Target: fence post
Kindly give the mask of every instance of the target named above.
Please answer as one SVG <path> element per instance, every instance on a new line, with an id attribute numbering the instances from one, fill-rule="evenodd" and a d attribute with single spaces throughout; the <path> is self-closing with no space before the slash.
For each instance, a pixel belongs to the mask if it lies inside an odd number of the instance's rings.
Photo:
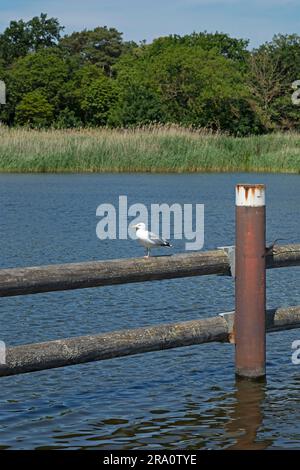
<path id="1" fill-rule="evenodd" d="M 249 185 L 238 184 L 236 188 L 236 270 L 235 293 L 235 337 L 236 347 L 236 375 L 251 378 L 257 378 L 265 376 L 266 336 L 265 318 L 266 304 L 266 276 L 265 253 L 266 249 L 265 232 L 265 186 L 261 184 Z"/>

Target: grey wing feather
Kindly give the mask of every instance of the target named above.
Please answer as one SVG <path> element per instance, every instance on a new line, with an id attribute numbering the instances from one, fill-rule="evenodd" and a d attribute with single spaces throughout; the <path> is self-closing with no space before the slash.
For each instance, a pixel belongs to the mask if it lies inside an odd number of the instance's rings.
<path id="1" fill-rule="evenodd" d="M 159 236 L 152 232 L 148 232 L 149 234 L 149 238 L 154 241 L 157 245 L 166 246 L 171 246 L 169 242 L 165 239 L 164 238 L 160 238 Z"/>

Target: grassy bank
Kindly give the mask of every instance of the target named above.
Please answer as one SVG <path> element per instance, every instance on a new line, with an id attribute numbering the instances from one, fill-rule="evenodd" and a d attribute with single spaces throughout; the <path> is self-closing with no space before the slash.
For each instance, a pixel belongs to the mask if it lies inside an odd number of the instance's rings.
<path id="1" fill-rule="evenodd" d="M 300 173 L 300 134 L 287 133 L 241 138 L 236 138 L 204 131 L 191 131 L 176 127 L 157 127 L 134 130 L 89 129 L 83 130 L 44 130 L 8 129 L 0 126 L 0 172 L 207 172 L 232 172 L 236 171 Z"/>

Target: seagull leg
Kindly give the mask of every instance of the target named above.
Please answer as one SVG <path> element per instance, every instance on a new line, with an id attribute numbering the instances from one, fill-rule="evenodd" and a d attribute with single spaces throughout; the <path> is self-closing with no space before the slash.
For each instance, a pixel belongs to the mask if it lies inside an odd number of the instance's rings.
<path id="1" fill-rule="evenodd" d="M 147 254 L 143 257 L 148 258 L 150 257 L 150 249 L 148 248 L 147 247 L 146 252 Z"/>

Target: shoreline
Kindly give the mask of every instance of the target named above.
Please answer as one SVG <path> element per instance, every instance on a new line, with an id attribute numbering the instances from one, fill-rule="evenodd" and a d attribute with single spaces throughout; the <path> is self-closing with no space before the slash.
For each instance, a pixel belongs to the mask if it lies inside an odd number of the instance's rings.
<path id="1" fill-rule="evenodd" d="M 140 170 L 138 169 L 129 171 L 127 170 L 108 170 L 110 169 L 102 170 L 70 170 L 58 169 L 54 171 L 25 170 L 18 170 L 14 169 L 10 170 L 0 169 L 0 175 L 7 175 L 11 174 L 20 175 L 24 174 L 33 175 L 81 175 L 79 174 L 86 175 L 99 174 L 103 175 L 108 174 L 131 174 L 176 175 L 183 174 L 187 175 L 206 174 L 208 175 L 213 174 L 233 174 L 237 173 L 256 174 L 271 174 L 294 175 L 300 175 L 300 169 L 292 171 L 276 170 L 272 171 L 269 169 L 255 169 L 251 170 L 239 169 L 226 170 L 216 169 L 206 170 L 208 169 L 191 171 L 190 170 L 182 171 L 163 170 L 159 169 L 151 171 Z"/>
<path id="2" fill-rule="evenodd" d="M 0 174 L 15 173 L 73 173 L 147 173 L 151 174 L 166 173 L 170 174 L 191 173 L 234 173 L 238 172 L 257 173 L 300 174 L 300 133 L 278 133 L 245 137 L 235 137 L 202 129 L 194 130 L 176 126 L 157 126 L 132 129 L 120 129 L 98 128 L 93 129 L 41 130 L 0 127 Z"/>

